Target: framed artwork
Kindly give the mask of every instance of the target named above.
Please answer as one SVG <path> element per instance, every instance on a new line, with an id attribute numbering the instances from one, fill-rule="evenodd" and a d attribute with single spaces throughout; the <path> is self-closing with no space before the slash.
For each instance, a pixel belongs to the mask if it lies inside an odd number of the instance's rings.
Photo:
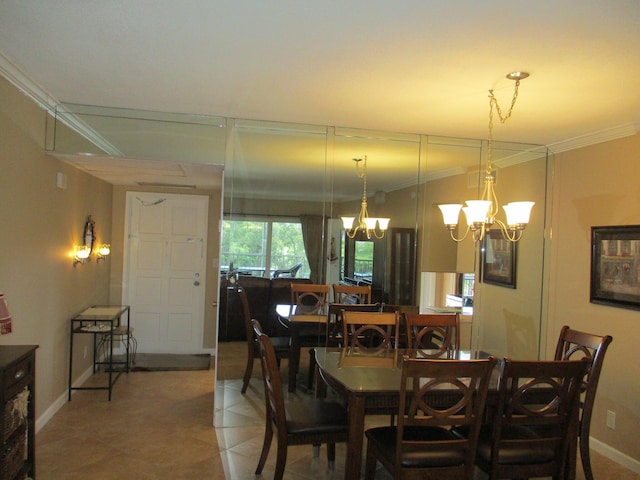
<path id="1" fill-rule="evenodd" d="M 592 227 L 590 299 L 592 303 L 602 304 L 622 308 L 640 310 L 640 226 L 606 226 L 602 227 Z"/>
<path id="2" fill-rule="evenodd" d="M 511 242 L 505 239 L 499 230 L 488 230 L 482 240 L 481 255 L 481 270 L 482 282 L 514 289 L 516 288 L 516 252 L 517 242 Z"/>

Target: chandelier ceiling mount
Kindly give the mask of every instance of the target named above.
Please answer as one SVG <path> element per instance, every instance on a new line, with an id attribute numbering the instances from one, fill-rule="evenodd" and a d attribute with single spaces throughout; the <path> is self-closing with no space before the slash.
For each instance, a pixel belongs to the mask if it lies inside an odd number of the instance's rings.
<path id="1" fill-rule="evenodd" d="M 498 115 L 500 122 L 504 123 L 510 118 L 518 96 L 518 89 L 521 81 L 529 76 L 528 72 L 517 71 L 507 74 L 506 78 L 516 81 L 514 91 L 509 110 L 504 116 L 493 91 L 489 89 L 489 122 L 487 148 L 487 162 L 484 180 L 484 189 L 479 199 L 465 201 L 466 205 L 458 204 L 442 204 L 438 206 L 442 213 L 445 226 L 449 231 L 452 239 L 457 242 L 463 241 L 471 231 L 474 242 L 482 241 L 487 231 L 498 228 L 503 237 L 510 242 L 516 242 L 520 240 L 524 230 L 529 222 L 530 212 L 535 203 L 530 201 L 511 202 L 503 206 L 506 216 L 506 223 L 496 218 L 499 210 L 499 204 L 494 188 L 495 178 L 493 162 L 493 122 L 494 110 Z M 455 236 L 460 210 L 464 211 L 467 222 L 466 232 L 459 238 Z"/>

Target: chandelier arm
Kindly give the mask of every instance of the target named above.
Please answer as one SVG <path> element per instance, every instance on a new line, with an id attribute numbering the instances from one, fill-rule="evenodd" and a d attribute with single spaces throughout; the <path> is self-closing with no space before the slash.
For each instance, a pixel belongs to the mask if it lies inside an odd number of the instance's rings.
<path id="1" fill-rule="evenodd" d="M 497 219 L 496 218 L 495 223 L 498 226 L 503 237 L 510 242 L 518 242 L 521 238 L 523 233 L 523 229 L 517 229 L 510 228 L 503 222 Z"/>
<path id="2" fill-rule="evenodd" d="M 449 229 L 451 239 L 457 242 L 461 242 L 466 239 L 470 230 L 470 226 L 468 224 L 465 232 L 463 236 L 458 238 L 455 237 L 454 232 L 455 227 Z"/>

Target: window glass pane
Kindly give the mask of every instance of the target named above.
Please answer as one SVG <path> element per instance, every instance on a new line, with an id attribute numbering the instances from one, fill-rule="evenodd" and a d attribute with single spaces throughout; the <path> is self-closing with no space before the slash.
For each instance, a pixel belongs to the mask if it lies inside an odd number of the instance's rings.
<path id="1" fill-rule="evenodd" d="M 265 222 L 249 221 L 223 221 L 223 228 L 221 262 L 221 270 L 227 270 L 231 265 L 240 272 L 263 276 L 266 266 L 265 250 L 267 235 L 267 225 Z"/>
<path id="2" fill-rule="evenodd" d="M 354 279 L 372 282 L 373 278 L 373 251 L 374 243 L 370 241 L 355 241 L 354 266 Z"/>
<path id="3" fill-rule="evenodd" d="M 308 278 L 310 273 L 310 269 L 307 260 L 303 241 L 301 223 L 275 222 L 272 225 L 271 252 L 271 270 L 282 269 L 291 269 L 294 265 L 301 263 L 303 265 L 295 277 Z"/>

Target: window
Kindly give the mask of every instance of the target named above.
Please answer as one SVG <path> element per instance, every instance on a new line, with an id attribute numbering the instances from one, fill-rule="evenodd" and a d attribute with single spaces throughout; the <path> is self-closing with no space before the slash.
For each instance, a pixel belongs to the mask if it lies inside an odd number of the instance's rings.
<path id="1" fill-rule="evenodd" d="M 356 280 L 363 280 L 372 283 L 373 279 L 373 255 L 374 243 L 371 241 L 355 241 L 354 262 L 354 271 L 353 275 Z"/>
<path id="2" fill-rule="evenodd" d="M 301 262 L 302 266 L 296 277 L 309 277 L 310 269 L 306 257 L 302 235 L 301 223 L 295 221 L 271 220 L 223 220 L 223 227 L 221 262 L 221 270 L 228 270 L 231 265 L 241 273 L 267 277 L 271 277 L 273 271 L 280 269 L 288 269 Z"/>

